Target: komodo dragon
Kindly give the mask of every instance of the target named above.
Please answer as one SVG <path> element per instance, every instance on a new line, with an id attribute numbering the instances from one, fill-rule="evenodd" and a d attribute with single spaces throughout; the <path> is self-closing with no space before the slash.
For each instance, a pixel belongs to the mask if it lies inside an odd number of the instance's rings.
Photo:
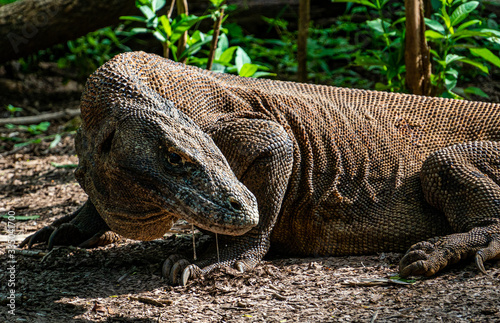
<path id="1" fill-rule="evenodd" d="M 220 259 L 212 252 L 190 266 L 186 260 L 171 257 L 165 261 L 164 272 L 175 284 L 220 266 L 232 266 L 242 271 L 250 269 L 271 249 L 298 256 L 353 255 L 409 250 L 400 262 L 400 275 L 432 275 L 446 266 L 473 255 L 481 271 L 485 260 L 500 259 L 500 105 L 494 104 L 248 78 L 210 72 L 141 52 L 120 54 L 98 69 L 88 80 L 81 100 L 82 124 L 75 140 L 79 161 L 75 176 L 90 198 L 82 208 L 27 238 L 22 245 L 46 242 L 51 245 L 73 245 L 92 246 L 103 240 L 103 233 L 109 230 L 131 239 L 146 240 L 161 238 L 177 219 L 184 219 L 201 229 L 220 234 Z"/>

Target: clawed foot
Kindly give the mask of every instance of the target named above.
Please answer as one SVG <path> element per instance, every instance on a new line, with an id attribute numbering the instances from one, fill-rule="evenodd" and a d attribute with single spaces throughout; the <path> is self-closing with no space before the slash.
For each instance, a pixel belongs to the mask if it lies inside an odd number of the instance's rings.
<path id="1" fill-rule="evenodd" d="M 443 252 L 438 249 L 434 243 L 426 241 L 415 244 L 411 247 L 406 254 L 400 261 L 400 276 L 405 277 L 412 275 L 418 276 L 419 275 L 430 276 L 434 274 L 445 267 L 448 263 Z"/>
<path id="2" fill-rule="evenodd" d="M 34 244 L 41 243 L 47 243 L 48 247 L 47 247 L 50 251 L 55 245 L 76 246 L 84 248 L 91 248 L 107 244 L 118 241 L 120 238 L 117 234 L 109 231 L 106 232 L 100 231 L 89 237 L 89 235 L 82 232 L 78 227 L 71 223 L 62 223 L 59 227 L 51 226 L 46 226 L 22 241 L 19 247 L 21 248 L 27 245 L 30 249 Z"/>
<path id="3" fill-rule="evenodd" d="M 167 278 L 170 284 L 175 285 L 180 285 L 185 286 L 189 280 L 196 278 L 208 273 L 216 268 L 223 266 L 227 266 L 227 264 L 215 263 L 205 267 L 201 268 L 196 264 L 194 264 L 178 255 L 170 255 L 165 261 L 162 268 L 162 276 Z M 239 261 L 235 261 L 233 266 L 237 270 L 242 273 L 249 269 L 253 268 L 253 265 L 241 260 Z"/>
<path id="4" fill-rule="evenodd" d="M 500 236 L 497 234 L 484 234 L 480 236 L 468 233 L 462 233 L 448 236 L 435 240 L 426 241 L 418 243 L 412 246 L 400 262 L 400 276 L 405 277 L 412 275 L 416 276 L 420 275 L 429 276 L 433 275 L 444 268 L 448 265 L 453 264 L 461 260 L 474 255 L 477 266 L 482 273 L 487 274 L 484 265 L 485 260 L 500 259 Z"/>

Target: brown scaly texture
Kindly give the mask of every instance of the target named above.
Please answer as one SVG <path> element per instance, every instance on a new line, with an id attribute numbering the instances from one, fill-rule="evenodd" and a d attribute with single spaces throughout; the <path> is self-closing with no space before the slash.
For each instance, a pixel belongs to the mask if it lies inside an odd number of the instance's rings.
<path id="1" fill-rule="evenodd" d="M 299 255 L 349 255 L 410 249 L 401 262 L 401 275 L 420 274 L 430 275 L 450 264 L 473 254 L 483 272 L 482 262 L 500 256 L 500 105 L 493 104 L 247 78 L 209 72 L 141 52 L 119 55 L 96 71 L 89 79 L 81 103 L 83 124 L 76 141 L 80 162 L 76 176 L 90 198 L 81 211 L 66 218 L 58 229 L 49 226 L 26 241 L 30 244 L 48 240 L 50 244 L 75 244 L 90 245 L 104 232 L 110 229 L 127 237 L 145 240 L 160 238 L 176 218 L 183 218 L 203 229 L 224 235 L 219 263 L 212 254 L 186 268 L 187 276 L 209 271 L 217 265 L 230 265 L 242 270 L 250 268 L 272 248 L 278 252 Z M 165 272 L 175 283 L 179 265 L 183 269 L 188 264 L 174 257 L 165 263 Z"/>

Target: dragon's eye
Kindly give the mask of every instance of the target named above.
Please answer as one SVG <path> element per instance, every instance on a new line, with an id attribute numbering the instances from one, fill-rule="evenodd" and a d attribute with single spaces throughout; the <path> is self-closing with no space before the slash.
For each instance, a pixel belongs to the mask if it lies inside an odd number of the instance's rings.
<path id="1" fill-rule="evenodd" d="M 178 154 L 173 152 L 169 152 L 167 156 L 167 158 L 168 162 L 174 166 L 179 166 L 183 161 L 182 157 Z"/>

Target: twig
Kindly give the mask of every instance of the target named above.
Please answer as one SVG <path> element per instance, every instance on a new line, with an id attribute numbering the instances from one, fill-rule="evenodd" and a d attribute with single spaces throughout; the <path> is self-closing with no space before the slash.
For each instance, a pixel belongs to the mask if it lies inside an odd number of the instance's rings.
<path id="1" fill-rule="evenodd" d="M 176 1 L 177 0 L 172 0 L 170 6 L 167 16 L 167 19 L 170 19 L 173 11 L 174 4 Z"/>
<path id="2" fill-rule="evenodd" d="M 211 70 L 212 68 L 214 58 L 216 49 L 221 26 L 224 14 L 224 9 L 223 5 L 225 4 L 225 1 L 221 3 L 220 14 L 218 18 L 214 23 L 214 25 L 213 29 L 214 29 L 212 38 L 211 47 L 208 59 L 207 66 L 207 70 Z"/>
<path id="3" fill-rule="evenodd" d="M 187 36 L 188 34 L 186 30 L 178 40 L 177 57 L 180 57 L 184 51 L 186 46 L 187 40 Z M 184 14 L 188 15 L 188 5 L 187 0 L 177 0 L 177 14 L 180 15 L 184 13 Z M 184 59 L 180 60 L 180 62 L 185 63 L 187 59 L 187 55 Z"/>
<path id="4" fill-rule="evenodd" d="M 164 42 L 163 44 L 162 42 L 163 48 L 163 54 L 164 58 L 169 58 L 169 48 L 166 42 Z M 172 0 L 170 6 L 169 10 L 167 14 L 167 18 L 168 20 L 170 19 L 173 12 L 174 5 L 176 2 L 176 0 Z"/>
<path id="5" fill-rule="evenodd" d="M 41 115 L 10 118 L 4 118 L 0 119 L 0 126 L 3 125 L 8 124 L 23 125 L 40 123 L 41 122 L 60 118 L 65 117 L 72 117 L 76 116 L 80 114 L 80 109 L 64 109 L 66 110 L 56 112 L 40 114 Z"/>
<path id="6" fill-rule="evenodd" d="M 152 298 L 148 297 L 140 296 L 137 297 L 133 296 L 129 296 L 129 299 L 132 300 L 138 301 L 145 304 L 149 304 L 154 306 L 161 307 L 167 306 L 172 304 L 174 302 L 171 300 L 164 300 L 160 299 L 156 300 Z"/>
<path id="7" fill-rule="evenodd" d="M 191 226 L 192 239 L 193 247 L 193 259 L 196 260 L 197 260 L 196 250 L 195 235 L 194 230 L 194 226 L 192 223 Z"/>
<path id="8" fill-rule="evenodd" d="M 38 250 L 32 250 L 16 249 L 12 249 L 14 250 L 14 254 L 19 255 L 33 257 L 37 257 L 42 258 L 46 256 L 47 254 L 47 252 Z"/>
<path id="9" fill-rule="evenodd" d="M 0 152 L 0 157 L 5 157 L 16 153 L 23 149 L 29 147 L 27 146 L 21 146 L 17 147 L 9 151 L 8 151 L 1 153 Z"/>

